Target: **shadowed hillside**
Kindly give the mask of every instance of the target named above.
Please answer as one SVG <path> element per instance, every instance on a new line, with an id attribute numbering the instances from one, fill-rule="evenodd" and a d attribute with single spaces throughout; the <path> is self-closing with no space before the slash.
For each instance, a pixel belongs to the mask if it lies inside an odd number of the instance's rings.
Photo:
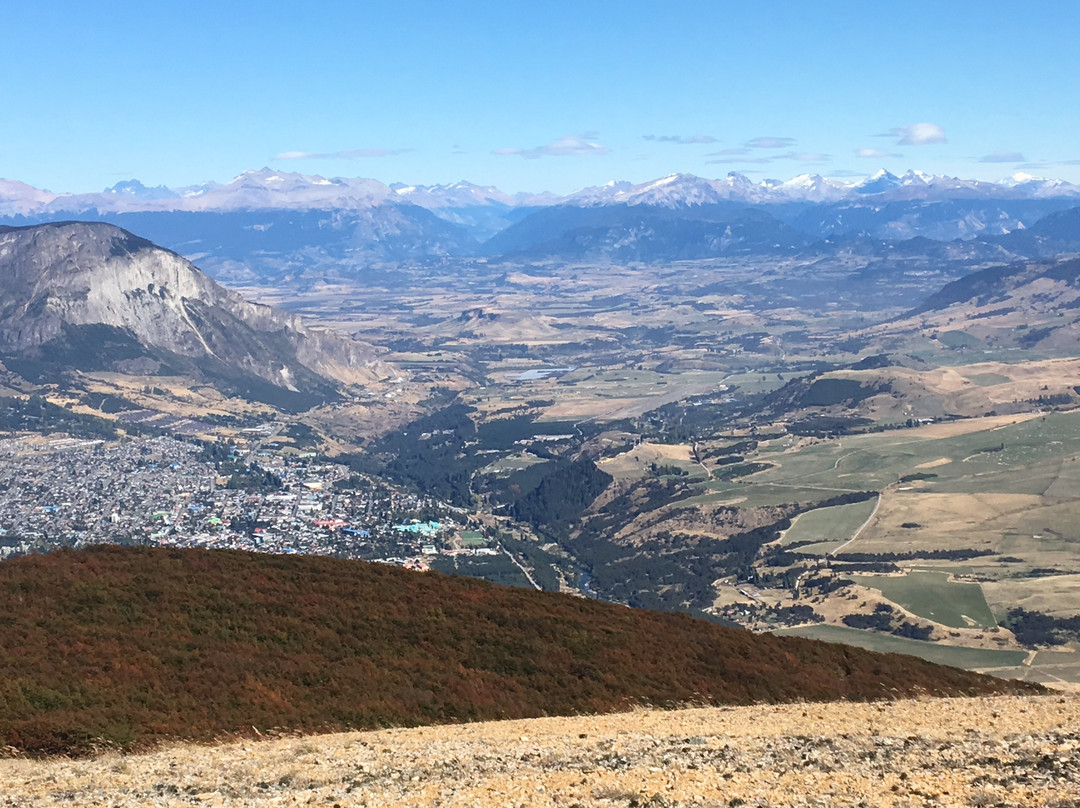
<path id="1" fill-rule="evenodd" d="M 104 744 L 133 749 L 176 737 L 199 739 L 278 728 L 297 730 L 358 728 L 609 711 L 644 702 L 664 706 L 689 702 L 736 703 L 839 699 L 862 700 L 925 692 L 948 694 L 1038 690 L 905 657 L 792 638 L 755 635 L 678 615 L 645 612 L 561 595 L 497 587 L 484 582 L 322 557 L 292 557 L 198 550 L 98 547 L 0 563 L 0 743 L 29 754 L 87 753 Z"/>

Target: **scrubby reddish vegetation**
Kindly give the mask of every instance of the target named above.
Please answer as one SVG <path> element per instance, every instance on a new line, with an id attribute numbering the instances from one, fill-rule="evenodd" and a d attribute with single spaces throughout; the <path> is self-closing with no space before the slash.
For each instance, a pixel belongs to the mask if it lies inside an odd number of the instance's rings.
<path id="1" fill-rule="evenodd" d="M 916 693 L 972 694 L 1035 689 L 903 657 L 794 638 L 759 636 L 674 614 L 652 613 L 560 595 L 499 587 L 483 582 L 329 558 L 263 555 L 221 551 L 101 547 L 20 558 L 0 564 L 0 743 L 29 754 L 83 754 L 105 745 L 135 750 L 171 738 L 209 739 L 226 734 L 281 729 L 311 731 L 618 710 L 634 703 L 673 704 L 880 698 Z"/>

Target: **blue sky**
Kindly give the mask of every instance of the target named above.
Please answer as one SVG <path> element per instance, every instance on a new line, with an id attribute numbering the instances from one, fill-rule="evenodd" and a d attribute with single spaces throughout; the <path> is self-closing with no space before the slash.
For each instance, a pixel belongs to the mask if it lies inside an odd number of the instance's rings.
<path id="1" fill-rule="evenodd" d="M 994 181 L 1018 170 L 1080 182 L 1080 2 L 769 2 L 494 2 L 403 0 L 392 2 L 73 2 L 13 2 L 6 8 L 0 62 L 0 175 L 57 191 L 94 191 L 128 178 L 177 187 L 209 180 L 226 181 L 243 170 L 267 165 L 282 170 L 428 184 L 466 179 L 511 190 L 567 192 L 613 179 L 642 181 L 678 171 L 716 178 L 730 171 L 783 179 L 806 172 L 839 177 L 910 168 Z"/>

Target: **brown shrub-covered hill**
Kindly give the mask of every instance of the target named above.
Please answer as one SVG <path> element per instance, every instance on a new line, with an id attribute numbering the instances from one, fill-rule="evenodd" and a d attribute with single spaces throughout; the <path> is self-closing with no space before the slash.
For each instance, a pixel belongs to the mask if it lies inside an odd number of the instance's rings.
<path id="1" fill-rule="evenodd" d="M 104 745 L 137 750 L 174 737 L 198 740 L 277 729 L 309 731 L 603 712 L 643 703 L 658 705 L 878 699 L 920 693 L 956 695 L 1035 691 L 1035 686 L 1006 682 L 897 655 L 887 655 L 797 638 L 756 635 L 675 614 L 653 613 L 556 594 L 499 587 L 480 581 L 331 558 L 263 555 L 238 552 L 104 546 L 0 562 L 0 744 L 28 754 L 86 754 Z"/>

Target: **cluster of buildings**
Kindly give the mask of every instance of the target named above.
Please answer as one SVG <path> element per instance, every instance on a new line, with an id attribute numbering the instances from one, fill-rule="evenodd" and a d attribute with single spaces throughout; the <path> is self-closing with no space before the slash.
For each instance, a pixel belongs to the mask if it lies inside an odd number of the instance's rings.
<path id="1" fill-rule="evenodd" d="M 386 562 L 426 570 L 433 555 L 479 555 L 496 553 L 481 533 L 466 531 L 468 515 L 442 503 L 401 490 L 380 480 L 354 475 L 347 467 L 293 452 L 254 449 L 206 452 L 203 445 L 170 437 L 132 438 L 117 442 L 26 434 L 0 440 L 0 558 L 63 546 L 76 547 L 106 543 L 235 549 L 266 552 L 330 555 Z"/>

